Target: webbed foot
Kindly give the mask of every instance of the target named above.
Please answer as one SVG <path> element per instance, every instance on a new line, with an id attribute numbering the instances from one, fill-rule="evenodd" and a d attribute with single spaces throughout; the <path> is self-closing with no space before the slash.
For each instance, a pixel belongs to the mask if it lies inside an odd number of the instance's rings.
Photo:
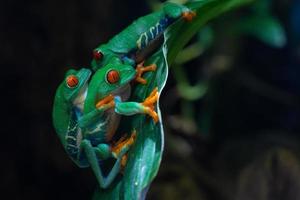
<path id="1" fill-rule="evenodd" d="M 182 12 L 182 17 L 184 20 L 189 22 L 193 20 L 193 19 L 196 15 L 196 12 L 192 11 L 184 11 L 186 12 Z"/>
<path id="2" fill-rule="evenodd" d="M 127 139 L 126 135 L 120 138 L 116 143 L 111 146 L 111 151 L 114 157 L 117 158 L 121 156 L 122 157 L 126 154 L 129 149 L 129 148 L 134 142 L 136 138 L 136 130 L 133 130 L 130 137 L 128 138 Z M 123 161 L 123 158 L 122 159 Z"/>
<path id="3" fill-rule="evenodd" d="M 148 66 L 144 66 L 144 62 L 143 62 L 139 64 L 138 64 L 136 68 L 136 72 L 137 72 L 135 80 L 140 83 L 142 84 L 146 84 L 148 82 L 143 78 L 142 77 L 143 73 L 150 71 L 155 71 L 157 67 L 156 64 L 152 64 Z"/>
<path id="4" fill-rule="evenodd" d="M 109 108 L 113 108 L 115 106 L 114 97 L 114 96 L 110 94 L 111 95 L 109 95 L 102 99 L 98 102 L 97 101 L 96 108 L 104 108 L 102 107 Z"/>
<path id="5" fill-rule="evenodd" d="M 154 104 L 157 102 L 159 94 L 158 92 L 158 88 L 156 88 L 158 87 L 154 88 L 150 95 L 145 99 L 143 103 L 140 103 L 144 106 L 144 110 L 146 114 L 150 115 L 153 119 L 156 124 L 159 120 L 158 114 L 155 112 L 154 108 Z"/>

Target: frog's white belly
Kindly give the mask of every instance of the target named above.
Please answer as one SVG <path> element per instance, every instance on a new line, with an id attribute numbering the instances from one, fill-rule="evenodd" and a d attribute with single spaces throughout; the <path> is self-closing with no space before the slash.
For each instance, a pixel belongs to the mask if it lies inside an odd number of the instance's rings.
<path id="1" fill-rule="evenodd" d="M 114 109 L 111 109 L 107 112 L 109 112 L 109 119 L 108 121 L 106 137 L 107 141 L 110 141 L 114 135 L 116 131 L 119 126 L 121 117 L 120 115 L 116 113 Z M 126 101 L 129 99 L 131 92 L 131 88 L 130 84 L 127 84 L 122 87 L 116 90 L 112 93 L 115 97 L 120 97 L 121 101 Z"/>

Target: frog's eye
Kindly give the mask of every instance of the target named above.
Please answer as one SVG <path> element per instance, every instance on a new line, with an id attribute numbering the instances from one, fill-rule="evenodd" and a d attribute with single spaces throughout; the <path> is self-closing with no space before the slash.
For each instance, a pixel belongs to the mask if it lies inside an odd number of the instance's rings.
<path id="1" fill-rule="evenodd" d="M 94 50 L 93 53 L 93 58 L 98 61 L 99 59 L 100 61 L 103 57 L 103 53 L 102 52 L 98 50 Z"/>
<path id="2" fill-rule="evenodd" d="M 110 70 L 107 74 L 106 79 L 108 80 L 106 81 L 112 84 L 118 82 L 120 77 L 119 74 L 120 73 L 116 70 Z"/>
<path id="3" fill-rule="evenodd" d="M 79 82 L 77 77 L 74 75 L 69 75 L 66 79 L 66 83 L 69 88 L 73 88 L 77 86 Z"/>

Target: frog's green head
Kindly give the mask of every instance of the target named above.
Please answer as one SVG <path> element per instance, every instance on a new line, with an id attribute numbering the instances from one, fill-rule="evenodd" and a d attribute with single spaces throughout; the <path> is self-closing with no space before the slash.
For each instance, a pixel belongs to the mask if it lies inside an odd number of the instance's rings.
<path id="1" fill-rule="evenodd" d="M 75 70 L 70 70 L 67 72 L 63 81 L 58 88 L 56 94 L 53 107 L 53 120 L 54 126 L 61 141 L 65 145 L 66 141 L 65 138 L 65 134 L 68 126 L 70 122 L 70 107 L 76 106 L 82 109 L 83 107 L 84 101 L 86 97 L 86 93 L 88 85 L 88 81 L 92 72 L 88 69 L 83 68 L 77 71 Z"/>
<path id="2" fill-rule="evenodd" d="M 102 45 L 93 50 L 93 59 L 91 65 L 92 69 L 95 71 L 101 67 L 105 66 L 106 65 L 110 62 L 110 60 L 115 54 L 108 49 L 106 45 Z"/>
<path id="3" fill-rule="evenodd" d="M 88 81 L 91 75 L 91 71 L 89 69 L 83 68 L 79 70 L 70 69 L 70 70 L 66 73 L 65 78 L 60 87 L 63 97 L 67 102 L 72 102 L 79 98 L 78 97 L 83 95 L 86 91 L 87 89 Z"/>
<path id="4" fill-rule="evenodd" d="M 92 78 L 89 86 L 89 90 L 94 90 L 97 95 L 97 99 L 100 99 L 122 88 L 127 85 L 128 85 L 129 82 L 135 78 L 136 72 L 134 68 L 130 65 L 128 65 L 120 63 L 110 63 L 105 66 L 101 68 L 96 71 Z"/>

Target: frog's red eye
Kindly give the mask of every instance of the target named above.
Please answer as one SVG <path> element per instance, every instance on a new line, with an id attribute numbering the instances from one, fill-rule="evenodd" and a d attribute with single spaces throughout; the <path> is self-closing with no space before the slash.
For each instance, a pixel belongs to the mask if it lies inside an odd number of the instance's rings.
<path id="1" fill-rule="evenodd" d="M 69 75 L 66 79 L 67 86 L 70 88 L 73 88 L 77 86 L 79 82 L 77 77 L 74 75 Z"/>
<path id="2" fill-rule="evenodd" d="M 102 52 L 101 52 L 98 50 L 94 50 L 93 53 L 93 58 L 96 60 L 101 60 L 103 56 Z"/>
<path id="3" fill-rule="evenodd" d="M 119 74 L 119 72 L 115 70 L 112 70 L 108 72 L 107 75 L 107 81 L 112 84 L 118 82 L 120 77 Z"/>

